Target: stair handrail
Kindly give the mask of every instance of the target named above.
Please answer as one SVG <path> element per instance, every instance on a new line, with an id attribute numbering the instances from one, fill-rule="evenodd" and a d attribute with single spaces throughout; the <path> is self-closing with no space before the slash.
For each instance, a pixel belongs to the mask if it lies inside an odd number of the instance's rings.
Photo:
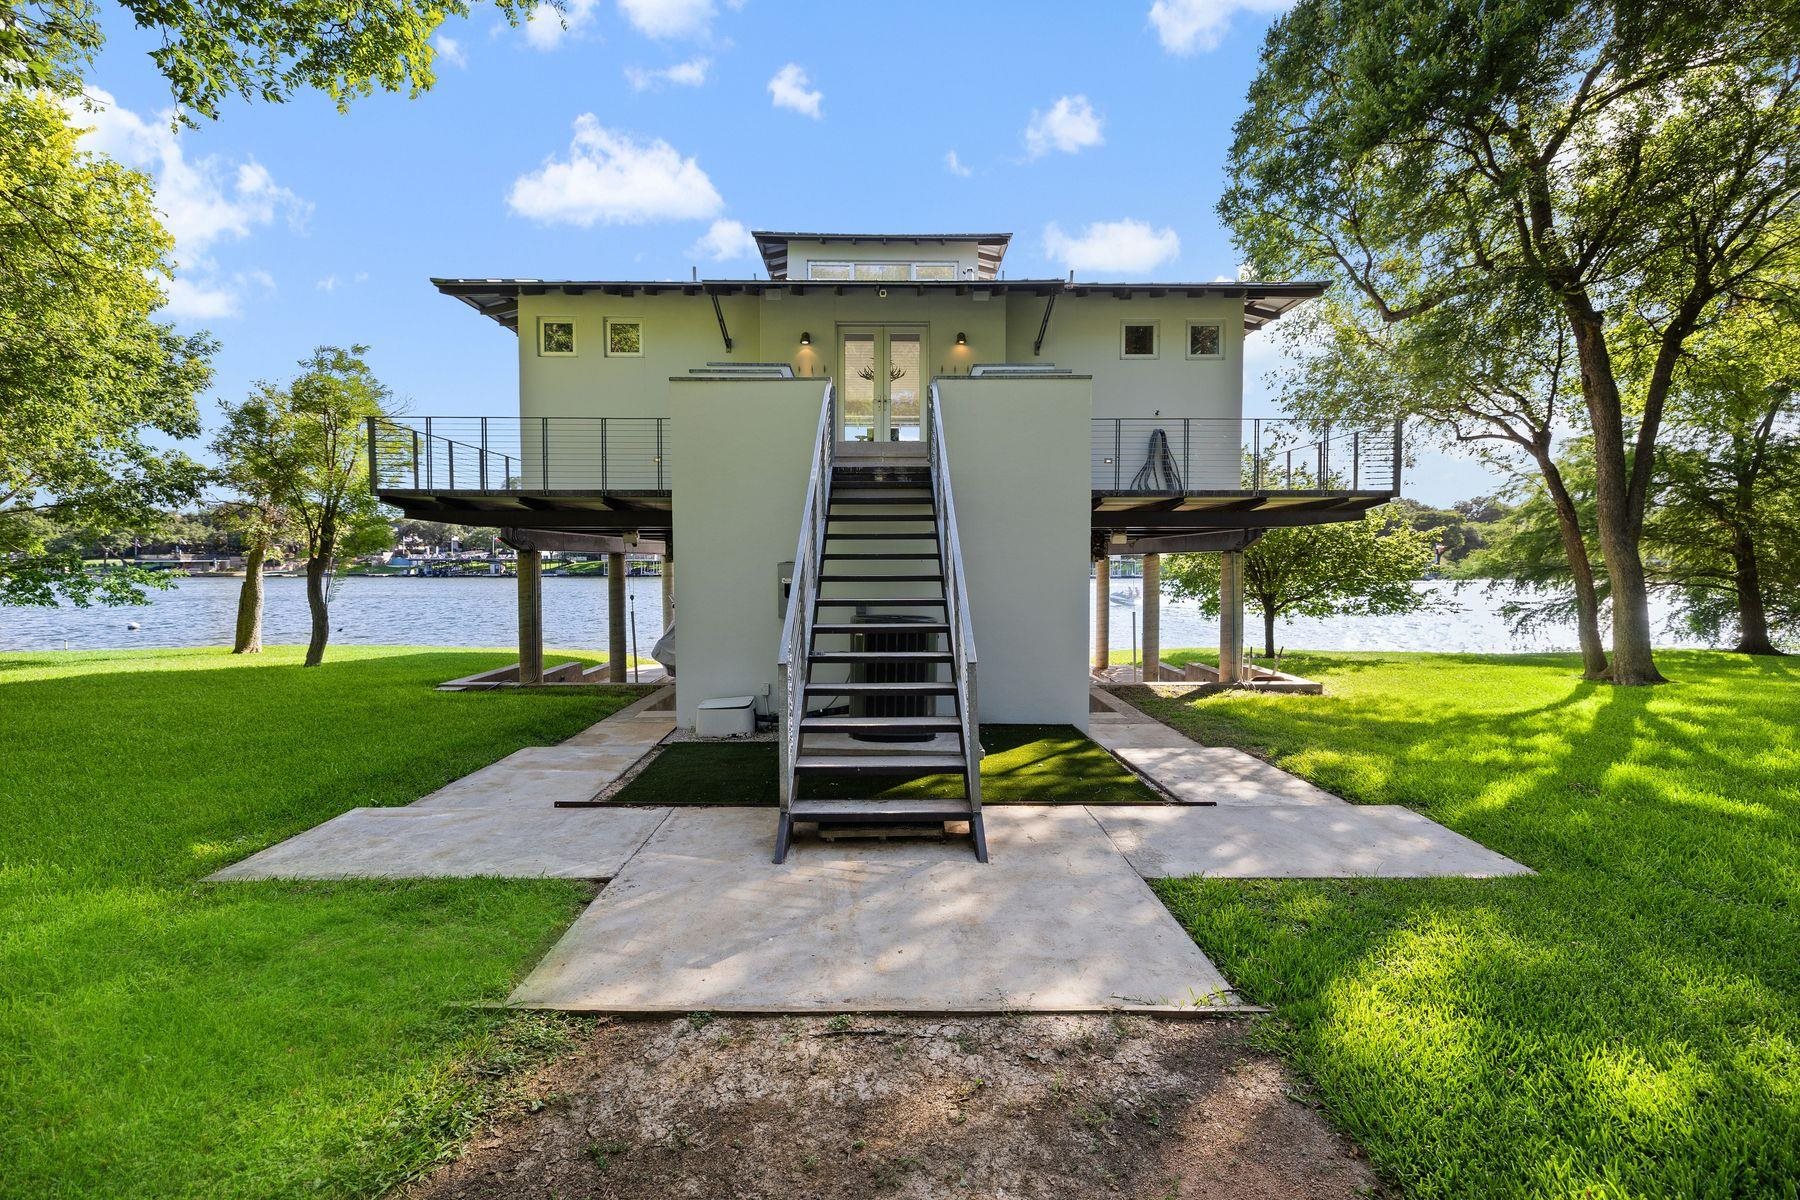
<path id="1" fill-rule="evenodd" d="M 821 555 L 830 504 L 830 493 L 835 446 L 833 381 L 828 380 L 824 389 L 798 537 L 778 658 L 778 677 L 782 694 L 779 737 L 781 751 L 779 789 L 781 810 L 785 817 L 794 798 L 800 729 L 805 713 L 807 651 L 810 647 Z"/>
<path id="2" fill-rule="evenodd" d="M 977 661 L 964 566 L 942 421 L 940 390 L 934 381 L 928 391 L 928 464 L 935 504 L 937 534 L 942 554 L 949 640 L 964 751 L 967 761 L 967 790 L 972 813 L 979 815 L 981 808 L 979 765 L 983 754 L 979 738 L 976 678 Z"/>

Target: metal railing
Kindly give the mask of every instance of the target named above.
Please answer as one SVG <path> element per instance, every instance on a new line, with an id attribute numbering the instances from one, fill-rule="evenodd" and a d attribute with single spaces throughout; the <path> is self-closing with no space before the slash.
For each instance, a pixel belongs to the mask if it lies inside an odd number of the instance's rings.
<path id="1" fill-rule="evenodd" d="M 780 755 L 779 793 L 782 821 L 786 821 L 796 792 L 796 768 L 801 728 L 805 713 L 808 652 L 811 642 L 820 568 L 829 512 L 835 441 L 833 385 L 828 381 L 824 390 L 789 589 L 778 658 L 778 681 L 782 696 L 779 733 Z"/>
<path id="2" fill-rule="evenodd" d="M 961 548 L 942 420 L 939 390 L 934 382 L 928 392 L 926 422 L 927 454 L 933 495 L 947 609 L 948 636 L 966 766 L 967 791 L 973 817 L 972 829 L 980 858 L 986 860 L 985 838 L 981 823 L 981 794 L 979 766 L 983 753 L 979 737 L 976 680 L 977 657 L 969 608 L 966 575 Z"/>
<path id="3" fill-rule="evenodd" d="M 377 492 L 418 491 L 532 492 L 583 491 L 670 492 L 672 479 L 668 451 L 668 419 L 659 417 L 546 417 L 448 417 L 370 418 L 367 430 L 370 474 Z"/>
<path id="4" fill-rule="evenodd" d="M 1100 491 L 1160 494 L 1215 491 L 1279 492 L 1300 491 L 1398 493 L 1402 457 L 1400 424 L 1378 429 L 1342 427 L 1284 418 L 1114 418 L 1094 418 L 1091 435 L 1092 489 Z"/>

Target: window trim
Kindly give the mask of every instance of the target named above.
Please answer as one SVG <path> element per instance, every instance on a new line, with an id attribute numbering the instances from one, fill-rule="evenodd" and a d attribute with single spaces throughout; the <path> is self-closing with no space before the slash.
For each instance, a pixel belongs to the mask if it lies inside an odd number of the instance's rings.
<path id="1" fill-rule="evenodd" d="M 1152 361 L 1160 358 L 1162 346 L 1159 318 L 1125 318 L 1120 321 L 1119 347 L 1120 359 L 1124 361 Z M 1152 330 L 1154 350 L 1149 354 L 1131 354 L 1126 351 L 1126 329 L 1134 326 L 1149 326 Z"/>
<path id="2" fill-rule="evenodd" d="M 631 316 L 607 316 L 603 323 L 603 356 L 611 358 L 644 358 L 644 322 L 641 317 Z M 614 326 L 633 324 L 638 325 L 639 335 L 639 349 L 635 352 L 615 352 L 612 348 L 611 330 Z"/>
<path id="3" fill-rule="evenodd" d="M 1225 322 L 1217 319 L 1188 319 L 1186 323 L 1186 358 L 1191 361 L 1222 361 L 1226 356 Z M 1198 326 L 1211 326 L 1218 330 L 1218 352 L 1213 354 L 1197 354 L 1192 351 L 1192 330 Z"/>
<path id="4" fill-rule="evenodd" d="M 580 342 L 576 332 L 576 320 L 571 316 L 539 316 L 537 320 L 537 352 L 539 357 L 574 357 L 578 355 Z M 566 351 L 546 350 L 544 338 L 545 328 L 549 324 L 567 324 L 570 330 L 571 349 Z"/>

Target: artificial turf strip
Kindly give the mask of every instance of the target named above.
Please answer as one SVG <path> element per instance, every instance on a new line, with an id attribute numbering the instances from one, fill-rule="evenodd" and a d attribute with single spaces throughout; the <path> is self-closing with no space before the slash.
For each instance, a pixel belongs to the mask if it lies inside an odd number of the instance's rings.
<path id="1" fill-rule="evenodd" d="M 501 999 L 584 903 L 584 888 L 568 882 L 496 880 L 199 884 L 208 872 L 354 806 L 404 803 L 523 746 L 556 742 L 631 702 L 633 691 L 435 693 L 435 683 L 505 664 L 501 653 L 334 646 L 322 668 L 303 669 L 293 647 L 242 658 L 211 650 L 91 654 L 0 654 L 0 1188 L 8 1197 L 372 1195 L 449 1152 L 478 1115 L 495 1075 L 560 1037 L 556 1023 L 491 1014 L 464 1002 Z"/>
<path id="2" fill-rule="evenodd" d="M 981 766 L 982 793 L 985 804 L 1157 804 L 1165 801 L 1102 748 L 1068 725 L 983 725 L 980 734 L 986 753 Z M 615 804 L 657 806 L 702 805 L 772 806 L 778 803 L 778 749 L 773 742 L 682 742 L 669 745 L 610 800 Z M 964 793 L 961 776 L 936 775 L 907 780 L 834 776 L 810 777 L 802 783 L 802 794 L 810 798 L 884 798 L 959 797 Z"/>
<path id="3" fill-rule="evenodd" d="M 1800 1188 L 1800 663 L 1695 652 L 1658 655 L 1668 686 L 1625 689 L 1581 681 L 1574 657 L 1290 653 L 1283 666 L 1327 685 L 1325 697 L 1228 694 L 1187 702 L 1133 696 L 1149 713 L 1209 743 L 1239 745 L 1358 803 L 1403 803 L 1539 871 L 1538 876 L 1487 881 L 1226 882 L 1189 879 L 1156 885 L 1168 905 L 1243 995 L 1277 1010 L 1257 1035 L 1312 1076 L 1332 1113 L 1408 1197 L 1795 1197 Z"/>

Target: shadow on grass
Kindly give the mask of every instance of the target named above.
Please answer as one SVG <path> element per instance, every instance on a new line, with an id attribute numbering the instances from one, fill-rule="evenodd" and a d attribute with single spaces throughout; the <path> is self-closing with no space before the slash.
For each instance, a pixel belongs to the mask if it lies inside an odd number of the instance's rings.
<path id="1" fill-rule="evenodd" d="M 1541 872 L 1535 879 L 1247 883 L 1168 881 L 1158 891 L 1237 987 L 1279 1011 L 1259 1034 L 1316 1078 L 1333 1111 L 1408 1195 L 1784 1195 L 1800 1170 L 1800 852 L 1800 666 L 1709 654 L 1668 654 L 1665 688 L 1624 689 L 1580 681 L 1565 657 L 1385 656 L 1382 667 L 1345 674 L 1325 697 L 1217 696 L 1190 702 L 1142 701 L 1145 710 L 1205 740 L 1246 747 L 1358 803 L 1405 803 Z"/>

